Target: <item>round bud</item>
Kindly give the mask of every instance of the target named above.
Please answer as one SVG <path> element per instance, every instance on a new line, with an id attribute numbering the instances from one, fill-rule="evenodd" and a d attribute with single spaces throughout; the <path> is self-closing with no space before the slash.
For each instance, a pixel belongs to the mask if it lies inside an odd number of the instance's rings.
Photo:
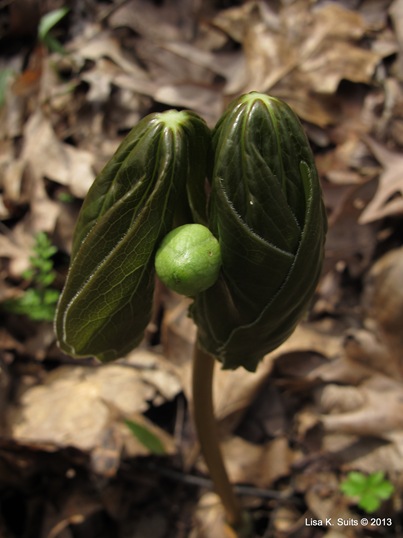
<path id="1" fill-rule="evenodd" d="M 176 292 L 188 296 L 194 296 L 212 286 L 217 281 L 221 265 L 220 244 L 207 227 L 199 224 L 186 224 L 171 231 L 162 241 L 157 251 L 155 259 L 155 268 L 158 276 L 167 287 Z"/>

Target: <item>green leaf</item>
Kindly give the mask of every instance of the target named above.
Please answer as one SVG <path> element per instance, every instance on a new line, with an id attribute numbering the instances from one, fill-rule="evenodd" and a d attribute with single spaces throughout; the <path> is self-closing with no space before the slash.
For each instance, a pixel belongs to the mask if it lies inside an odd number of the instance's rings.
<path id="1" fill-rule="evenodd" d="M 15 299 L 11 299 L 3 303 L 4 310 L 20 315 L 24 315 L 35 321 L 52 321 L 55 314 L 56 304 L 60 294 L 58 290 L 50 289 L 43 291 L 33 288 L 28 288 L 21 297 Z"/>
<path id="2" fill-rule="evenodd" d="M 47 38 L 49 38 L 49 32 L 66 16 L 70 9 L 66 7 L 62 7 L 62 8 L 51 11 L 45 14 L 41 19 L 39 23 L 38 30 L 38 36 L 41 41 L 46 41 Z"/>
<path id="3" fill-rule="evenodd" d="M 58 192 L 57 198 L 60 202 L 69 203 L 70 203 L 74 202 L 75 198 L 71 193 L 67 192 L 60 192 L 59 194 Z"/>
<path id="4" fill-rule="evenodd" d="M 358 503 L 358 506 L 368 513 L 372 513 L 377 510 L 380 506 L 381 505 L 381 501 L 377 498 L 377 496 L 369 492 L 367 493 L 363 493 Z"/>
<path id="5" fill-rule="evenodd" d="M 144 426 L 138 423 L 131 420 L 125 420 L 126 424 L 132 433 L 140 443 L 148 449 L 152 454 L 157 455 L 164 455 L 166 451 L 164 446 L 160 439 L 152 432 Z"/>
<path id="6" fill-rule="evenodd" d="M 12 75 L 13 74 L 13 70 L 9 68 L 5 68 L 0 70 L 0 109 L 4 104 L 6 95 L 6 91 L 9 79 Z"/>
<path id="7" fill-rule="evenodd" d="M 56 277 L 56 275 L 53 271 L 48 273 L 40 275 L 37 278 L 38 283 L 42 286 L 46 288 L 50 286 L 54 281 Z M 53 263 L 52 266 L 53 268 Z"/>
<path id="8" fill-rule="evenodd" d="M 236 368 L 240 366 L 253 371 L 263 356 L 277 347 L 290 335 L 305 312 L 317 284 L 321 271 L 327 225 L 319 181 L 312 152 L 300 122 L 290 107 L 278 99 L 253 92 L 234 101 L 219 121 L 213 133 L 212 141 L 214 160 L 211 183 L 211 195 L 208 216 L 209 227 L 220 243 L 222 259 L 222 273 L 216 284 L 197 296 L 191 308 L 191 314 L 199 329 L 199 343 L 205 350 L 219 359 L 225 368 Z"/>
<path id="9" fill-rule="evenodd" d="M 350 497 L 357 498 L 358 506 L 370 514 L 375 511 L 381 506 L 381 501 L 390 498 L 394 490 L 393 484 L 388 480 L 384 478 L 384 473 L 381 471 L 366 475 L 360 472 L 353 471 L 348 474 L 346 479 L 341 483 L 340 488 L 343 493 Z"/>
<path id="10" fill-rule="evenodd" d="M 56 247 L 52 245 L 50 240 L 44 232 L 40 232 L 35 236 L 34 256 L 30 256 L 31 267 L 26 270 L 22 273 L 23 278 L 30 281 L 30 287 L 20 297 L 6 301 L 2 304 L 7 311 L 20 315 L 25 315 L 31 319 L 37 321 L 52 321 L 54 318 L 56 306 L 60 293 L 58 290 L 49 287 L 56 278 L 56 274 L 53 270 L 53 262 L 50 258 L 57 251 Z"/>
<path id="11" fill-rule="evenodd" d="M 389 499 L 393 493 L 394 491 L 394 486 L 388 480 L 384 480 L 379 484 L 377 486 L 377 494 L 380 499 L 385 500 Z"/>
<path id="12" fill-rule="evenodd" d="M 348 479 L 343 482 L 340 487 L 342 492 L 352 497 L 356 496 L 360 496 L 365 490 L 367 482 L 367 477 L 362 473 L 353 471 L 348 474 Z"/>
<path id="13" fill-rule="evenodd" d="M 57 310 L 55 326 L 60 346 L 65 352 L 75 356 L 95 356 L 105 361 L 121 357 L 140 343 L 151 315 L 154 286 L 154 256 L 161 239 L 172 229 L 175 212 L 187 206 L 186 183 L 190 177 L 193 181 L 203 183 L 206 172 L 206 159 L 209 143 L 209 131 L 204 121 L 191 112 L 168 111 L 160 114 L 152 114 L 142 120 L 129 134 L 94 182 L 86 197 L 79 216 L 74 235 L 70 270 Z"/>

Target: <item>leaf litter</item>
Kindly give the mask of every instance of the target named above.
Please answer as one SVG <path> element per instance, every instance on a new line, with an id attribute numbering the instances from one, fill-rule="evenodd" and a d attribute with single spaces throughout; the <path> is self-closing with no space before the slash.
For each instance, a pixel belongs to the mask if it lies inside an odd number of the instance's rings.
<path id="1" fill-rule="evenodd" d="M 400 154 L 403 146 L 402 1 L 358 2 L 261 1 L 213 3 L 132 0 L 124 2 L 90 2 L 87 14 L 75 6 L 49 33 L 62 44 L 64 53 L 52 52 L 36 41 L 40 17 L 17 17 L 15 9 L 0 8 L 0 14 L 8 23 L 0 65 L 5 72 L 0 129 L 0 234 L 1 302 L 20 292 L 37 231 L 47 232 L 56 246 L 57 287 L 63 286 L 75 220 L 82 200 L 94 178 L 132 125 L 149 112 L 174 107 L 194 109 L 213 125 L 233 95 L 255 89 L 286 99 L 301 117 L 315 151 L 330 223 L 323 277 L 309 315 L 286 343 L 265 359 L 256 375 L 217 370 L 214 388 L 223 449 L 231 478 L 254 519 L 256 536 L 367 537 L 365 528 L 306 527 L 305 518 L 359 518 L 360 514 L 339 487 L 349 471 L 386 472 L 397 490 L 391 501 L 382 505 L 376 515 L 393 518 L 389 536 L 400 536 L 402 523 L 397 504 L 402 488 L 402 340 L 400 326 L 403 312 Z M 122 537 L 231 536 L 201 460 L 191 420 L 190 370 L 195 331 L 187 315 L 188 303 L 159 286 L 155 301 L 155 315 L 142 348 L 115 364 L 100 367 L 91 360 L 73 362 L 56 348 L 51 325 L 1 312 L 2 434 L 0 442 L 1 494 L 0 535 L 74 538 L 85 536 Z M 371 527 L 371 536 L 381 536 L 384 529 Z M 41 477 L 40 489 L 31 485 Z"/>

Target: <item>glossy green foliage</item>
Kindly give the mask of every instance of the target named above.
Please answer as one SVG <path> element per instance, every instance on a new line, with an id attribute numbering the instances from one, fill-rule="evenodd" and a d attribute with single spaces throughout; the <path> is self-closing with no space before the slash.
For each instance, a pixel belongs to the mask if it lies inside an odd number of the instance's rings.
<path id="1" fill-rule="evenodd" d="M 291 334 L 311 300 L 321 272 L 327 223 L 318 176 L 310 146 L 297 116 L 284 102 L 266 95 L 253 92 L 233 101 L 211 134 L 204 122 L 194 113 L 172 111 L 148 116 L 135 127 L 95 181 L 84 202 L 74 236 L 70 271 L 57 309 L 56 330 L 61 348 L 73 356 L 95 355 L 102 360 L 111 360 L 122 356 L 138 344 L 150 319 L 154 286 L 154 259 L 160 244 L 165 256 L 169 232 L 178 224 L 195 223 L 207 226 L 219 243 L 219 255 L 211 267 L 199 255 L 200 239 L 186 232 L 166 259 L 162 258 L 162 278 L 175 290 L 194 297 L 191 314 L 198 328 L 199 344 L 222 362 L 224 368 L 243 367 L 253 372 L 263 356 L 277 347 Z M 196 255 L 189 267 L 183 260 L 171 273 L 172 252 L 179 259 L 177 247 L 188 253 L 195 247 Z M 173 233 L 177 241 L 180 230 Z"/>
<path id="2" fill-rule="evenodd" d="M 199 341 L 204 349 L 218 358 L 226 369 L 242 366 L 253 372 L 263 356 L 277 347 L 290 335 L 303 315 L 313 294 L 321 272 L 327 223 L 319 181 L 312 153 L 304 131 L 297 117 L 288 105 L 277 99 L 253 92 L 234 101 L 217 124 L 212 137 L 214 164 L 211 181 L 211 194 L 208 219 L 211 231 L 218 239 L 221 247 L 222 271 L 216 284 L 196 297 L 190 311 L 199 331 Z"/>
<path id="3" fill-rule="evenodd" d="M 156 249 L 164 236 L 172 229 L 174 216 L 190 214 L 188 199 L 196 200 L 193 209 L 201 215 L 205 214 L 204 202 L 196 195 L 204 185 L 210 134 L 205 122 L 191 112 L 168 111 L 163 113 L 149 115 L 134 127 L 92 185 L 83 204 L 74 235 L 70 269 L 57 309 L 55 327 L 61 349 L 75 357 L 94 355 L 105 362 L 122 356 L 138 344 L 150 319 L 154 286 L 154 258 Z"/>

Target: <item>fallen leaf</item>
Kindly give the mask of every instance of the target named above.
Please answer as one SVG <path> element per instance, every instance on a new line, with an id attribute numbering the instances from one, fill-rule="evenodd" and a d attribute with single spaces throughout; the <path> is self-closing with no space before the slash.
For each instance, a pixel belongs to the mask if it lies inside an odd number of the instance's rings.
<path id="1" fill-rule="evenodd" d="M 264 444 L 253 444 L 239 437 L 232 437 L 222 442 L 222 450 L 224 459 L 230 480 L 234 483 L 241 483 L 251 484 L 257 487 L 264 488 L 271 486 L 279 479 L 289 475 L 294 456 L 292 450 L 289 448 L 288 441 L 285 437 L 279 437 Z"/>
<path id="2" fill-rule="evenodd" d="M 20 278 L 23 272 L 30 266 L 30 262 L 29 258 L 32 254 L 32 249 L 35 242 L 33 237 L 31 231 L 27 231 L 25 225 L 20 223 L 11 230 L 3 229 L 3 233 L 0 236 L 0 250 L 2 257 L 3 257 L 9 260 L 8 269 L 10 276 L 14 278 Z"/>
<path id="3" fill-rule="evenodd" d="M 398 65 L 400 81 L 403 76 L 403 4 L 402 0 L 395 0 L 390 4 L 389 10 L 390 16 L 392 20 L 398 43 L 399 49 L 399 60 Z"/>
<path id="4" fill-rule="evenodd" d="M 256 90 L 272 93 L 286 99 L 300 116 L 310 122 L 323 126 L 335 121 L 336 117 L 329 106 L 322 106 L 320 94 L 333 94 L 342 79 L 367 83 L 371 81 L 376 67 L 382 57 L 380 53 L 360 46 L 359 41 L 363 36 L 367 28 L 365 20 L 357 12 L 347 9 L 336 3 L 328 3 L 308 11 L 304 3 L 290 3 L 276 11 L 263 2 L 255 1 L 221 12 L 214 20 L 214 24 L 228 33 L 232 38 L 240 41 L 245 59 L 244 78 L 237 76 L 239 83 L 237 87 L 227 81 L 234 93 L 238 93 Z"/>
<path id="5" fill-rule="evenodd" d="M 363 209 L 374 193 L 374 186 L 371 181 L 357 185 L 337 186 L 330 184 L 324 184 L 325 195 L 331 204 L 334 202 L 334 207 L 329 216 L 329 228 L 326 241 L 324 268 L 324 274 L 333 269 L 343 270 L 347 268 L 352 277 L 359 277 L 368 267 L 372 260 L 377 241 L 376 237 L 377 225 L 356 226 Z"/>
<path id="6" fill-rule="evenodd" d="M 401 400 L 402 385 L 394 382 L 390 382 L 380 377 L 372 377 L 369 381 L 362 383 L 358 388 L 330 385 L 323 390 L 321 399 L 325 400 L 324 404 L 328 412 L 326 415 L 322 415 L 321 421 L 326 431 L 346 433 L 364 436 L 376 436 L 388 439 L 389 434 L 402 429 L 403 425 L 403 404 Z M 346 408 L 346 412 L 339 412 Z M 331 396 L 328 394 L 331 389 Z"/>
<path id="7" fill-rule="evenodd" d="M 96 61 L 102 58 L 109 58 L 125 72 L 129 73 L 134 77 L 144 80 L 148 79 L 147 73 L 136 64 L 128 59 L 123 52 L 118 40 L 114 38 L 107 31 L 103 31 L 98 24 L 91 24 L 86 27 L 86 32 L 80 35 L 69 43 L 68 50 L 75 54 L 79 58 L 83 61 L 86 59 Z"/>
<path id="8" fill-rule="evenodd" d="M 397 434 L 391 435 L 389 441 L 375 437 L 359 436 L 349 435 L 337 433 L 327 433 L 323 438 L 322 447 L 323 451 L 329 455 L 329 457 L 339 465 L 341 470 L 346 472 L 352 470 L 367 473 L 377 472 L 381 469 L 386 473 L 393 473 L 394 476 L 403 472 L 403 436 Z"/>
<path id="9" fill-rule="evenodd" d="M 203 85 L 180 83 L 176 85 L 163 85 L 157 89 L 153 94 L 154 99 L 159 102 L 174 106 L 186 107 L 193 110 L 202 116 L 209 125 L 214 125 L 223 108 L 222 98 L 219 91 L 213 88 L 203 87 Z"/>
<path id="10" fill-rule="evenodd" d="M 365 277 L 364 284 L 364 291 L 362 295 L 362 312 L 363 316 L 362 327 L 349 330 L 346 334 L 344 345 L 346 355 L 351 359 L 386 375 L 396 380 L 403 381 L 403 367 L 402 363 L 403 339 L 401 328 L 401 317 L 403 310 L 402 277 L 403 273 L 403 247 L 388 252 L 375 262 Z"/>
<path id="11" fill-rule="evenodd" d="M 114 28 L 121 27 L 129 27 L 137 33 L 151 40 L 160 40 L 169 41 L 184 37 L 189 39 L 193 33 L 193 29 L 192 12 L 194 8 L 190 2 L 169 0 L 161 4 L 153 4 L 146 0 L 132 0 L 124 3 L 110 16 L 109 21 L 110 25 Z"/>
<path id="12" fill-rule="evenodd" d="M 392 152 L 368 136 L 365 140 L 374 155 L 383 167 L 384 170 L 380 177 L 379 181 L 378 188 L 373 198 L 361 214 L 359 220 L 359 224 L 366 224 L 390 216 L 401 216 L 403 213 L 403 158 L 400 153 Z"/>
<path id="13" fill-rule="evenodd" d="M 93 155 L 86 151 L 65 143 L 60 142 L 50 122 L 39 108 L 29 119 L 24 130 L 24 145 L 21 158 L 30 168 L 35 177 L 42 179 L 46 177 L 69 187 L 73 195 L 83 199 L 94 179 L 95 175 L 92 167 L 94 160 Z M 49 207 L 42 209 L 48 211 Z"/>
<path id="14" fill-rule="evenodd" d="M 152 353 L 144 350 L 137 350 L 131 354 L 127 362 L 118 363 L 96 367 L 75 366 L 71 367 L 61 367 L 47 375 L 43 384 L 28 389 L 21 397 L 17 406 L 10 411 L 7 419 L 12 437 L 20 443 L 47 443 L 59 447 L 72 446 L 84 451 L 92 451 L 105 441 L 105 431 L 116 421 L 121 423 L 115 426 L 122 436 L 124 449 L 128 455 L 148 454 L 149 450 L 134 437 L 121 419 L 125 418 L 132 419 L 153 429 L 153 434 L 158 436 L 167 453 L 172 453 L 174 447 L 173 438 L 140 416 L 149 408 L 150 402 L 159 404 L 176 395 L 181 388 L 171 367 L 163 359 Z"/>
<path id="15" fill-rule="evenodd" d="M 338 478 L 335 473 L 331 472 L 322 471 L 307 476 L 304 486 L 306 490 L 305 498 L 309 509 L 315 519 L 320 519 L 325 522 L 330 517 L 334 522 L 340 517 L 347 519 L 353 517 L 353 513 L 348 508 L 344 500 L 340 491 Z M 301 486 L 301 480 L 297 485 Z"/>
<path id="16" fill-rule="evenodd" d="M 286 504 L 275 506 L 271 514 L 271 526 L 278 532 L 280 536 L 303 536 L 302 532 L 306 527 L 304 522 L 302 519 L 302 515 L 296 507 Z"/>
<path id="17" fill-rule="evenodd" d="M 194 525 L 190 533 L 189 538 L 237 538 L 238 536 L 236 532 L 225 522 L 225 513 L 219 497 L 214 493 L 204 493 L 200 499 L 194 515 Z"/>
<path id="18" fill-rule="evenodd" d="M 15 95 L 26 97 L 34 93 L 39 90 L 43 63 L 46 56 L 46 50 L 42 43 L 38 44 L 30 55 L 27 67 L 13 82 L 11 89 Z"/>

